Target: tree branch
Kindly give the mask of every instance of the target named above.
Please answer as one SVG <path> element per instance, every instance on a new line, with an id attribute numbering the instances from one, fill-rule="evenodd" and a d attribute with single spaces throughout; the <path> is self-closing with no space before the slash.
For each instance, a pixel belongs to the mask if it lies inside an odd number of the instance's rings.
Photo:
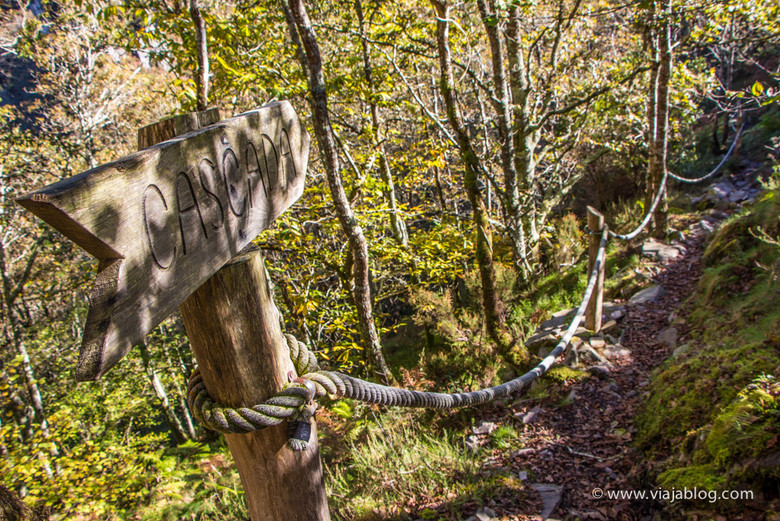
<path id="1" fill-rule="evenodd" d="M 411 86 L 408 80 L 396 63 L 395 58 L 391 58 L 384 50 L 379 50 L 392 65 L 397 74 L 399 75 L 409 91 L 418 105 L 429 119 L 432 120 L 443 134 L 452 145 L 457 146 L 457 142 L 447 129 L 443 125 L 439 119 L 428 109 Z M 394 54 L 396 49 L 394 46 Z"/>
<path id="2" fill-rule="evenodd" d="M 205 22 L 200 9 L 197 4 L 197 0 L 190 0 L 189 5 L 190 14 L 195 25 L 197 45 L 198 71 L 196 75 L 197 99 L 197 109 L 200 111 L 206 110 L 208 106 L 209 78 L 209 64 L 206 27 Z"/>
<path id="3" fill-rule="evenodd" d="M 629 74 L 616 82 L 602 87 L 593 92 L 581 99 L 574 101 L 559 109 L 550 110 L 544 114 L 536 124 L 530 126 L 531 131 L 539 130 L 551 117 L 568 113 L 590 102 L 617 86 L 632 80 L 639 74 L 649 69 L 649 67 L 644 66 L 637 68 Z"/>

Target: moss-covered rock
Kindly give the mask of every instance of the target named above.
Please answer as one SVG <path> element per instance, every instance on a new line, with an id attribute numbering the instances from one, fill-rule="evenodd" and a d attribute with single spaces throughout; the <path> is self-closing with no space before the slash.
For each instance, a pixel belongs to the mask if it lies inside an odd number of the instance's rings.
<path id="1" fill-rule="evenodd" d="M 559 401 L 564 399 L 569 392 L 565 390 L 566 386 L 571 383 L 576 382 L 591 377 L 590 373 L 570 368 L 566 366 L 554 366 L 539 379 L 533 382 L 526 396 L 529 398 L 542 399 L 549 399 L 552 401 Z"/>
<path id="2" fill-rule="evenodd" d="M 780 285 L 775 268 L 780 258 L 780 248 L 770 240 L 780 235 L 780 189 L 764 193 L 756 204 L 728 222 L 711 238 L 703 257 L 706 268 L 695 293 L 687 302 L 685 318 L 692 328 L 688 331 L 687 348 L 669 359 L 655 372 L 648 397 L 636 420 L 638 445 L 653 460 L 662 461 L 657 481 L 664 489 L 692 487 L 710 490 L 725 490 L 739 484 L 744 488 L 777 490 L 780 479 L 780 465 L 772 463 L 780 458 L 780 401 L 777 397 L 780 392 Z"/>
<path id="3" fill-rule="evenodd" d="M 687 489 L 692 490 L 695 488 L 703 490 L 720 490 L 726 485 L 726 478 L 713 463 L 705 465 L 693 465 L 685 467 L 670 469 L 660 474 L 658 479 L 659 483 L 663 489 L 668 490 L 676 489 L 677 490 Z"/>

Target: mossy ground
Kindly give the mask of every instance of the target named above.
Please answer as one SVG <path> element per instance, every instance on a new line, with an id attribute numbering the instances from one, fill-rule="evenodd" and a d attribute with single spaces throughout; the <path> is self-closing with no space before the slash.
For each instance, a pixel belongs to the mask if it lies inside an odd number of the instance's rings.
<path id="1" fill-rule="evenodd" d="M 759 493 L 771 489 L 776 498 L 780 475 L 776 461 L 780 452 L 780 412 L 778 404 L 780 369 L 780 246 L 775 242 L 780 234 L 780 189 L 767 190 L 754 206 L 731 218 L 709 241 L 703 256 L 705 269 L 696 291 L 686 304 L 687 312 L 681 319 L 689 330 L 687 345 L 662 365 L 654 375 L 648 400 L 637 418 L 639 447 L 653 460 L 664 460 L 659 469 L 658 482 L 664 489 L 692 487 L 720 490 L 748 487 Z"/>

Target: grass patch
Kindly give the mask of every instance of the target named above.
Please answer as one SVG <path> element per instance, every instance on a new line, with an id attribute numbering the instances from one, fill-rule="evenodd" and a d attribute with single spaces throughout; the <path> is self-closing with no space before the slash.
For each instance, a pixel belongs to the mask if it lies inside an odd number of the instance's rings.
<path id="1" fill-rule="evenodd" d="M 514 493 L 522 493 L 523 484 L 507 472 L 501 471 L 493 472 L 482 470 L 481 463 L 490 449 L 482 448 L 475 451 L 466 448 L 460 436 L 453 430 L 445 428 L 427 429 L 415 414 L 401 411 L 387 411 L 379 421 L 368 425 L 364 434 L 359 440 L 349 442 L 342 461 L 325 463 L 329 501 L 334 519 L 369 521 L 373 520 L 458 519 L 464 503 L 481 503 L 509 489 Z M 512 427 L 503 427 L 493 433 L 493 444 L 509 446 L 518 436 Z"/>

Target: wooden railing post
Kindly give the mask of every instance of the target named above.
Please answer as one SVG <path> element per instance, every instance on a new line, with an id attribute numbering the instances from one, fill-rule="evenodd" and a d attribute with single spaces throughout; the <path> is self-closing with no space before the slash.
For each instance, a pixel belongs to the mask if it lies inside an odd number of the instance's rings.
<path id="1" fill-rule="evenodd" d="M 602 263 L 597 276 L 596 284 L 586 309 L 586 328 L 594 332 L 598 332 L 601 328 L 602 320 L 603 294 L 605 271 L 605 263 Z M 590 275 L 596 262 L 601 236 L 605 225 L 605 221 L 602 214 L 590 206 L 587 206 L 587 224 L 592 233 L 589 240 L 588 277 Z"/>
<path id="2" fill-rule="evenodd" d="M 230 406 L 249 406 L 261 403 L 279 391 L 288 380 L 288 372 L 294 370 L 280 324 L 279 313 L 273 300 L 273 291 L 265 270 L 263 257 L 258 250 L 248 249 L 241 253 L 209 279 L 185 300 L 180 309 L 193 352 L 201 370 L 206 388 L 215 400 Z M 312 419 L 311 437 L 307 451 L 295 452 L 286 445 L 288 422 L 249 434 L 226 434 L 226 440 L 239 472 L 245 492 L 252 521 L 326 521 L 330 519 L 317 440 L 316 425 Z M 162 121 L 139 130 L 139 146 L 149 146 L 219 120 L 219 114 L 212 109 Z"/>

